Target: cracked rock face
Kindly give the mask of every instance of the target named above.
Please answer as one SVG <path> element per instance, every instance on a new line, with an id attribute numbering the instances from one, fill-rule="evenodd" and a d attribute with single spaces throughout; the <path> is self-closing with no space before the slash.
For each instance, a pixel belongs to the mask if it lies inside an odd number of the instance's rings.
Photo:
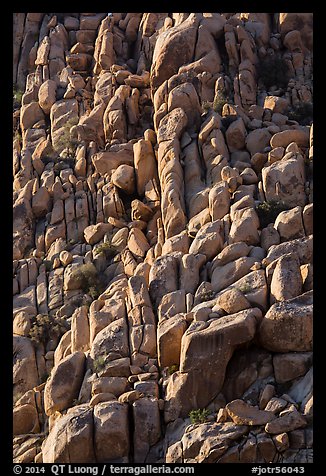
<path id="1" fill-rule="evenodd" d="M 158 13 L 13 13 L 13 335 L 14 340 L 13 371 L 13 454 L 15 463 L 271 463 L 312 462 L 313 394 L 312 390 L 313 220 L 312 13 Z"/>

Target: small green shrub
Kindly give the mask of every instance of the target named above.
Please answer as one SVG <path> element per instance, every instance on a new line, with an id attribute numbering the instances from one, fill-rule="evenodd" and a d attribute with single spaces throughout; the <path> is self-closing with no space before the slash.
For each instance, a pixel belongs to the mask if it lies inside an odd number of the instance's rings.
<path id="1" fill-rule="evenodd" d="M 67 322 L 64 318 L 55 317 L 47 314 L 43 315 L 39 314 L 39 315 L 32 319 L 32 323 L 31 328 L 29 332 L 29 336 L 36 345 L 41 343 L 46 346 L 49 341 L 60 338 L 69 328 L 69 324 Z"/>
<path id="2" fill-rule="evenodd" d="M 258 76 L 262 81 L 267 89 L 269 89 L 273 86 L 284 88 L 287 87 L 288 82 L 290 78 L 289 71 L 286 61 L 281 57 L 275 55 L 271 56 L 267 56 L 260 60 L 257 69 Z"/>
<path id="3" fill-rule="evenodd" d="M 102 371 L 105 367 L 106 355 L 100 355 L 100 356 L 96 358 L 93 362 L 93 368 L 96 373 L 98 373 Z"/>
<path id="4" fill-rule="evenodd" d="M 202 291 L 204 292 L 200 293 L 198 297 L 201 301 L 202 302 L 210 301 L 210 300 L 214 299 L 215 295 L 215 292 L 212 290 L 208 290 L 206 291 Z"/>
<path id="5" fill-rule="evenodd" d="M 93 300 L 97 298 L 104 290 L 104 286 L 101 280 L 95 267 L 92 263 L 87 263 L 77 267 L 72 273 L 72 278 L 78 280 L 80 284 L 80 288 L 86 293 L 90 295 Z"/>
<path id="6" fill-rule="evenodd" d="M 179 370 L 179 366 L 175 364 L 171 365 L 168 369 L 169 376 L 170 375 L 171 375 L 177 371 Z"/>
<path id="7" fill-rule="evenodd" d="M 213 102 L 205 101 L 202 102 L 202 110 L 204 114 L 208 113 L 210 109 L 212 109 L 216 112 L 221 115 L 223 107 L 226 103 L 231 102 L 230 98 L 227 96 L 224 90 L 218 90 L 215 95 Z"/>
<path id="8" fill-rule="evenodd" d="M 222 114 L 222 110 L 224 105 L 229 102 L 229 99 L 226 94 L 224 90 L 218 90 L 215 95 L 213 102 L 213 107 L 214 111 L 221 115 Z"/>
<path id="9" fill-rule="evenodd" d="M 191 410 L 189 413 L 190 420 L 192 424 L 204 423 L 208 421 L 207 418 L 210 413 L 210 411 L 206 409 L 198 409 L 196 410 Z"/>
<path id="10" fill-rule="evenodd" d="M 52 270 L 52 261 L 50 260 L 43 260 L 43 264 L 45 265 L 45 269 L 48 273 L 49 272 Z"/>
<path id="11" fill-rule="evenodd" d="M 66 150 L 66 157 L 69 158 L 74 158 L 78 144 L 77 140 L 71 137 L 70 130 L 72 127 L 78 123 L 77 119 L 70 119 L 65 125 L 60 137 L 56 142 L 56 149 L 61 151 Z"/>
<path id="12" fill-rule="evenodd" d="M 238 290 L 245 294 L 251 292 L 252 290 L 251 286 L 247 283 L 244 284 L 240 286 L 238 286 Z"/>
<path id="13" fill-rule="evenodd" d="M 313 118 L 313 105 L 312 103 L 302 102 L 304 103 L 300 103 L 291 109 L 287 114 L 289 119 L 292 120 L 297 121 L 299 124 L 304 125 L 308 125 L 312 122 Z"/>
<path id="14" fill-rule="evenodd" d="M 13 89 L 13 100 L 14 106 L 19 107 L 21 106 L 22 98 L 24 91 L 23 91 L 18 88 L 14 86 Z"/>
<path id="15" fill-rule="evenodd" d="M 256 208 L 257 213 L 260 221 L 261 228 L 265 228 L 269 223 L 274 223 L 279 213 L 285 210 L 288 210 L 289 208 L 284 202 L 276 200 L 271 200 L 269 201 L 265 201 L 259 204 Z"/>
<path id="16" fill-rule="evenodd" d="M 23 393 L 22 392 L 18 392 L 13 398 L 13 405 L 15 406 L 18 401 L 23 395 Z"/>
<path id="17" fill-rule="evenodd" d="M 117 252 L 114 246 L 109 242 L 105 242 L 97 246 L 93 251 L 95 256 L 102 255 L 100 254 L 105 255 L 106 258 L 111 258 L 115 256 Z"/>
<path id="18" fill-rule="evenodd" d="M 82 404 L 82 403 L 81 399 L 77 398 L 78 399 L 74 399 L 72 402 L 72 406 L 76 406 Z"/>

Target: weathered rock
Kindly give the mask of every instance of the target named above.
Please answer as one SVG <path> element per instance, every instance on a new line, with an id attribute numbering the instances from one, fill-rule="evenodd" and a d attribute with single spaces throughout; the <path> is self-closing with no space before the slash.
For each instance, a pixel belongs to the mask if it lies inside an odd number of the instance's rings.
<path id="1" fill-rule="evenodd" d="M 178 286 L 177 278 L 178 260 L 175 256 L 171 255 L 166 255 L 156 259 L 154 263 L 151 268 L 149 276 L 149 291 L 151 299 L 153 303 L 156 307 L 160 304 L 161 300 L 164 295 L 177 290 Z"/>
<path id="2" fill-rule="evenodd" d="M 272 277 L 270 289 L 271 292 L 270 297 L 270 303 L 272 304 L 276 301 L 285 301 L 299 296 L 302 292 L 302 279 L 299 258 L 294 254 L 286 254 L 278 259 Z"/>
<path id="3" fill-rule="evenodd" d="M 312 353 L 308 352 L 307 353 L 303 353 L 295 352 L 297 353 L 275 354 L 273 358 L 273 364 L 276 382 L 281 384 L 297 378 L 305 374 L 309 368 L 312 362 Z"/>
<path id="4" fill-rule="evenodd" d="M 97 243 L 101 240 L 103 239 L 104 235 L 112 230 L 112 225 L 109 223 L 99 223 L 96 225 L 91 225 L 85 228 L 84 233 L 84 235 L 86 242 L 92 245 Z"/>
<path id="5" fill-rule="evenodd" d="M 251 307 L 248 301 L 241 291 L 236 288 L 232 288 L 227 290 L 220 295 L 216 301 L 219 306 L 229 314 L 235 313 Z"/>
<path id="6" fill-rule="evenodd" d="M 113 184 L 124 191 L 128 194 L 133 194 L 135 189 L 135 182 L 134 169 L 131 165 L 122 164 L 116 169 L 112 175 L 111 180 Z"/>
<path id="7" fill-rule="evenodd" d="M 261 344 L 264 348 L 277 352 L 288 352 L 295 351 L 299 352 L 311 350 L 312 342 L 312 292 L 310 291 L 299 296 L 289 300 L 276 303 L 272 305 L 264 317 L 260 325 L 258 332 L 258 337 Z"/>
<path id="8" fill-rule="evenodd" d="M 275 419 L 275 415 L 271 412 L 260 410 L 248 404 L 242 400 L 238 399 L 231 402 L 227 404 L 226 408 L 230 416 L 234 422 L 240 425 L 264 425 L 269 422 Z"/>
<path id="9" fill-rule="evenodd" d="M 98 403 L 94 408 L 94 450 L 96 457 L 96 461 L 101 462 L 105 462 L 123 457 L 128 456 L 129 452 L 129 437 L 128 414 L 128 405 L 114 401 Z"/>
<path id="10" fill-rule="evenodd" d="M 237 120 L 231 123 L 226 132 L 226 139 L 229 150 L 231 152 L 238 150 L 243 149 L 245 145 L 246 135 L 246 129 L 243 121 L 240 116 Z"/>
<path id="11" fill-rule="evenodd" d="M 29 404 L 25 404 L 14 408 L 13 413 L 13 435 L 18 435 L 32 433 L 38 433 L 40 429 L 38 414 L 37 410 L 34 405 Z"/>
<path id="12" fill-rule="evenodd" d="M 280 236 L 282 242 L 298 238 L 305 236 L 302 215 L 302 208 L 299 206 L 287 211 L 282 211 L 277 217 L 274 224 L 275 229 L 277 230 Z"/>
<path id="13" fill-rule="evenodd" d="M 305 179 L 303 165 L 296 159 L 293 158 L 276 162 L 269 166 L 262 169 L 262 179 L 265 196 L 267 201 L 274 200 L 282 201 L 290 207 L 299 206 L 303 207 L 306 203 L 306 198 L 304 185 Z"/>
<path id="14" fill-rule="evenodd" d="M 15 335 L 13 337 L 13 392 L 14 396 L 19 394 L 23 394 L 34 387 L 37 386 L 39 377 L 38 372 L 33 344 L 29 338 Z"/>
<path id="15" fill-rule="evenodd" d="M 292 411 L 288 412 L 284 415 L 280 416 L 276 419 L 266 424 L 265 429 L 266 432 L 272 434 L 277 434 L 294 430 L 303 427 L 307 425 L 307 423 L 303 416 L 294 408 Z"/>
<path id="16" fill-rule="evenodd" d="M 159 363 L 161 367 L 169 367 L 173 365 L 179 365 L 181 348 L 181 339 L 187 328 L 187 322 L 186 317 L 182 314 L 177 314 L 168 319 L 159 321 L 157 332 L 158 354 Z"/>
<path id="17" fill-rule="evenodd" d="M 161 432 L 160 413 L 158 404 L 158 400 L 150 397 L 145 398 L 141 398 L 134 402 L 132 406 L 135 429 L 134 438 L 134 457 L 136 462 L 144 463 L 145 461 L 151 446 L 155 445 L 159 440 L 161 436 Z"/>
<path id="18" fill-rule="evenodd" d="M 216 266 L 212 274 L 212 277 L 211 281 L 214 291 L 217 292 L 236 282 L 238 280 L 247 274 L 248 274 L 251 268 L 256 261 L 256 259 L 251 257 L 242 257 L 244 258 L 239 258 L 222 266 Z"/>
<path id="19" fill-rule="evenodd" d="M 290 143 L 294 142 L 300 147 L 308 147 L 309 143 L 309 132 L 308 128 L 303 128 L 301 129 L 292 129 L 279 132 L 273 135 L 270 141 L 270 144 L 273 148 L 278 147 L 282 147 L 286 148 Z"/>
<path id="20" fill-rule="evenodd" d="M 51 415 L 57 411 L 67 409 L 78 396 L 80 388 L 84 375 L 85 356 L 83 352 L 76 352 L 61 360 L 58 365 L 53 371 L 50 378 L 46 384 L 44 394 L 44 407 L 46 415 Z"/>
<path id="21" fill-rule="evenodd" d="M 55 104 L 56 100 L 56 92 L 57 86 L 56 82 L 50 79 L 46 81 L 40 86 L 40 88 L 38 94 L 38 98 L 39 104 L 43 111 L 46 115 L 50 114 L 51 107 Z"/>
<path id="22" fill-rule="evenodd" d="M 192 324 L 184 334 L 182 340 L 180 362 L 180 371 L 173 373 L 167 387 L 165 411 L 165 421 L 172 421 L 179 416 L 186 416 L 190 410 L 197 408 L 205 408 L 210 401 L 218 394 L 223 385 L 226 367 L 235 349 L 239 344 L 250 341 L 254 336 L 256 325 L 256 319 L 260 317 L 261 313 L 257 308 L 249 310 L 245 310 L 235 314 L 206 322 L 197 322 Z M 219 347 L 214 344 L 217 340 L 220 342 Z M 213 363 L 219 362 L 218 367 Z"/>
<path id="23" fill-rule="evenodd" d="M 69 410 L 67 414 L 58 419 L 55 423 L 49 435 L 42 445 L 42 453 L 43 463 L 78 463 L 82 464 L 94 462 L 95 458 L 93 444 L 93 410 L 87 405 L 80 405 Z"/>
<path id="24" fill-rule="evenodd" d="M 197 234 L 192 244 L 190 245 L 189 252 L 193 254 L 202 254 L 206 256 L 207 261 L 211 259 L 219 253 L 222 249 L 224 240 L 223 238 L 224 232 L 223 234 L 224 228 L 223 223 L 220 219 L 215 221 L 207 224 L 202 227 Z"/>

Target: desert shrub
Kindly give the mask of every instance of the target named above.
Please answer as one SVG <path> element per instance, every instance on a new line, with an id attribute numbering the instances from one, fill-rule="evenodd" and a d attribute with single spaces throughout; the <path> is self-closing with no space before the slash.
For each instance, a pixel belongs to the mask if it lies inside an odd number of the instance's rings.
<path id="1" fill-rule="evenodd" d="M 257 70 L 258 76 L 262 81 L 267 89 L 269 89 L 274 85 L 278 87 L 285 88 L 287 85 L 290 78 L 289 71 L 286 61 L 282 58 L 278 56 L 274 55 L 272 56 L 267 56 L 260 60 Z"/>
<path id="2" fill-rule="evenodd" d="M 312 122 L 313 118 L 313 105 L 312 103 L 302 102 L 304 103 L 300 103 L 292 108 L 288 113 L 288 118 L 291 120 L 297 121 L 299 124 L 304 125 L 308 125 Z"/>
<path id="3" fill-rule="evenodd" d="M 179 366 L 175 364 L 171 365 L 169 368 L 168 366 L 168 371 L 169 375 L 171 375 L 177 371 L 179 370 Z"/>
<path id="4" fill-rule="evenodd" d="M 198 409 L 196 410 L 191 410 L 189 413 L 190 420 L 192 424 L 204 423 L 208 421 L 207 418 L 210 413 L 209 410 L 205 409 Z"/>
<path id="5" fill-rule="evenodd" d="M 14 86 L 13 89 L 13 103 L 14 107 L 19 107 L 21 106 L 22 98 L 24 91 L 20 90 L 19 88 Z"/>
<path id="6" fill-rule="evenodd" d="M 22 392 L 18 392 L 13 398 L 13 405 L 15 406 L 18 401 L 23 395 L 23 393 Z"/>
<path id="7" fill-rule="evenodd" d="M 105 367 L 106 355 L 99 355 L 93 362 L 93 368 L 96 373 L 98 373 L 102 371 Z"/>
<path id="8" fill-rule="evenodd" d="M 65 124 L 65 125 L 61 134 L 59 138 L 56 142 L 56 149 L 61 150 L 65 150 L 66 152 L 66 157 L 69 158 L 74 158 L 78 144 L 77 140 L 71 137 L 70 130 L 73 126 L 77 124 L 77 120 L 71 119 Z"/>
<path id="9" fill-rule="evenodd" d="M 98 298 L 98 297 L 102 292 L 104 288 L 103 282 L 101 280 L 95 267 L 92 263 L 87 263 L 79 266 L 72 272 L 72 278 L 78 280 L 80 284 L 80 288 L 86 293 L 90 295 L 93 300 Z"/>
<path id="10" fill-rule="evenodd" d="M 203 302 L 209 301 L 215 298 L 215 292 L 212 290 L 206 290 L 208 291 L 204 291 L 199 294 L 198 297 L 202 303 Z"/>
<path id="11" fill-rule="evenodd" d="M 32 319 L 32 323 L 31 328 L 29 332 L 29 336 L 34 343 L 35 344 L 42 344 L 45 346 L 51 340 L 59 339 L 69 328 L 69 325 L 66 320 L 62 317 L 61 318 L 52 316 L 47 314 L 40 314 Z"/>
<path id="12" fill-rule="evenodd" d="M 111 258 L 115 256 L 117 252 L 117 251 L 113 245 L 109 242 L 104 242 L 96 247 L 93 251 L 95 256 L 102 255 L 100 254 L 105 255 L 106 258 Z"/>
<path id="13" fill-rule="evenodd" d="M 214 111 L 221 115 L 222 113 L 223 106 L 227 103 L 230 102 L 224 90 L 218 90 L 215 95 L 213 102 L 213 107 Z"/>
<path id="14" fill-rule="evenodd" d="M 251 286 L 247 283 L 244 284 L 237 287 L 238 290 L 245 294 L 251 292 L 252 290 Z"/>
<path id="15" fill-rule="evenodd" d="M 202 112 L 206 114 L 211 109 L 212 109 L 216 112 L 221 115 L 223 107 L 226 103 L 231 102 L 230 98 L 227 96 L 224 90 L 218 90 L 215 95 L 213 102 L 205 101 L 202 102 Z"/>
<path id="16" fill-rule="evenodd" d="M 261 229 L 265 227 L 270 223 L 274 223 L 279 213 L 285 210 L 288 210 L 289 208 L 284 202 L 276 200 L 271 200 L 269 201 L 265 201 L 257 205 L 256 209 L 260 222 Z"/>

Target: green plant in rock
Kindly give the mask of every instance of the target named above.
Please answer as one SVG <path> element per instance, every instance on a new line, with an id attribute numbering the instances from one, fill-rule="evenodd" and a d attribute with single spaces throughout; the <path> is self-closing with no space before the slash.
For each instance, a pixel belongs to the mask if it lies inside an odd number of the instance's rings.
<path id="1" fill-rule="evenodd" d="M 104 242 L 96 247 L 93 251 L 94 252 L 94 256 L 103 255 L 105 255 L 106 258 L 111 258 L 115 256 L 117 252 L 114 246 L 109 242 Z"/>
<path id="2" fill-rule="evenodd" d="M 106 355 L 99 355 L 93 362 L 93 368 L 96 373 L 98 373 L 102 371 L 105 367 Z"/>
<path id="3" fill-rule="evenodd" d="M 289 110 L 287 114 L 289 119 L 292 120 L 297 121 L 299 124 L 304 125 L 309 125 L 313 120 L 313 103 L 304 102 L 300 103 Z"/>
<path id="4" fill-rule="evenodd" d="M 213 102 L 213 107 L 214 111 L 221 115 L 222 113 L 223 106 L 227 103 L 230 102 L 224 90 L 218 90 L 215 95 Z"/>
<path id="5" fill-rule="evenodd" d="M 262 59 L 260 61 L 257 68 L 257 75 L 262 81 L 267 90 L 274 86 L 283 88 L 287 87 L 288 82 L 290 78 L 288 66 L 285 60 L 281 57 L 274 55 L 270 56 L 266 56 Z"/>
<path id="6" fill-rule="evenodd" d="M 223 107 L 226 103 L 231 102 L 230 98 L 227 96 L 224 90 L 218 90 L 215 95 L 213 102 L 207 101 L 203 101 L 202 104 L 202 110 L 204 114 L 208 113 L 210 109 L 212 109 L 216 112 L 221 115 Z"/>
<path id="7" fill-rule="evenodd" d="M 47 314 L 40 314 L 32 319 L 32 323 L 31 328 L 29 332 L 29 336 L 35 344 L 42 344 L 45 346 L 51 340 L 59 339 L 69 328 L 69 325 L 66 320 L 62 317 L 61 318 L 52 316 Z"/>
<path id="8" fill-rule="evenodd" d="M 61 151 L 65 150 L 66 154 L 66 158 L 74 158 L 78 144 L 77 140 L 71 137 L 70 129 L 78 123 L 77 119 L 69 119 L 64 126 L 63 130 L 60 135 L 60 136 L 56 141 L 55 145 L 57 150 Z"/>
<path id="9" fill-rule="evenodd" d="M 80 284 L 80 288 L 86 293 L 90 295 L 93 300 L 96 299 L 103 292 L 104 288 L 103 284 L 94 265 L 91 263 L 86 263 L 76 267 L 72 273 L 72 278 L 77 280 Z"/>
<path id="10" fill-rule="evenodd" d="M 23 393 L 22 392 L 18 392 L 13 398 L 13 405 L 15 406 L 18 401 L 23 395 Z"/>
<path id="11" fill-rule="evenodd" d="M 269 223 L 274 223 L 276 219 L 280 212 L 290 209 L 283 201 L 275 200 L 271 200 L 269 201 L 265 201 L 256 206 L 256 210 L 260 221 L 260 227 L 262 228 L 266 227 Z"/>
<path id="12" fill-rule="evenodd" d="M 238 286 L 238 290 L 242 292 L 243 294 L 250 293 L 252 290 L 251 286 L 247 283 L 243 283 L 245 284 Z"/>
<path id="13" fill-rule="evenodd" d="M 200 298 L 201 302 L 205 302 L 214 299 L 215 295 L 215 292 L 212 290 L 208 290 L 201 292 L 198 297 Z"/>
<path id="14" fill-rule="evenodd" d="M 189 413 L 190 420 L 192 424 L 204 423 L 208 421 L 207 418 L 210 413 L 210 411 L 206 409 L 198 409 L 196 410 L 191 410 Z"/>
<path id="15" fill-rule="evenodd" d="M 19 88 L 14 86 L 13 89 L 13 98 L 14 106 L 19 107 L 21 106 L 22 98 L 24 91 L 20 90 Z"/>
<path id="16" fill-rule="evenodd" d="M 168 366 L 168 371 L 169 375 L 171 375 L 177 371 L 179 370 L 179 366 L 176 364 L 171 365 L 169 368 Z"/>
<path id="17" fill-rule="evenodd" d="M 72 406 L 76 406 L 82 404 L 82 403 L 81 399 L 77 398 L 78 399 L 73 399 L 72 404 Z"/>

